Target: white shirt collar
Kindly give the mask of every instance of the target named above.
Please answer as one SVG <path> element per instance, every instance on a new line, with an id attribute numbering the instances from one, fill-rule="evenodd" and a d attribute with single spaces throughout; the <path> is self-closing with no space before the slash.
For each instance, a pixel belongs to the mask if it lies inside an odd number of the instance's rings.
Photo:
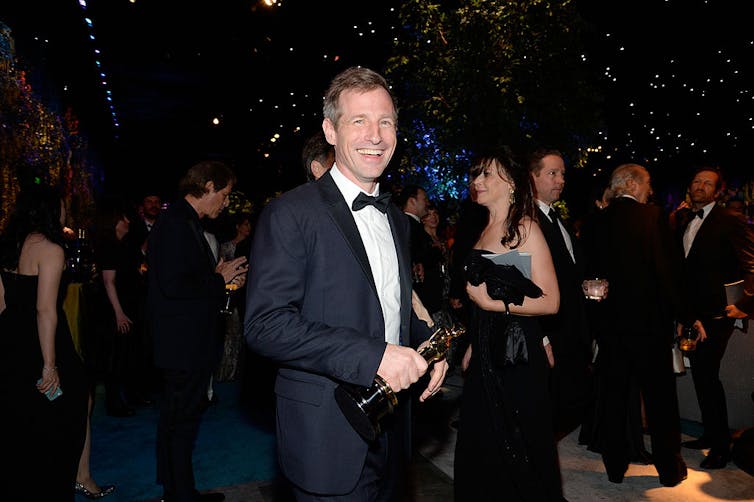
<path id="1" fill-rule="evenodd" d="M 715 205 L 717 203 L 714 201 L 712 202 L 711 202 L 702 208 L 703 212 L 704 210 L 704 215 L 702 215 L 706 218 L 707 214 L 708 216 L 709 214 Z"/>
<path id="2" fill-rule="evenodd" d="M 421 223 L 421 219 L 416 215 L 412 213 L 406 212 L 404 212 L 404 213 L 418 222 Z"/>
<path id="3" fill-rule="evenodd" d="M 547 204 L 540 200 L 535 198 L 536 199 L 534 199 L 539 208 L 549 217 L 549 212 L 552 207 L 552 206 Z"/>
<path id="4" fill-rule="evenodd" d="M 337 164 L 334 163 L 330 171 L 333 179 L 348 205 L 350 207 L 360 192 L 365 192 L 361 188 L 343 174 L 338 168 Z M 376 183 L 374 192 L 366 195 L 377 196 L 379 193 L 379 183 Z"/>

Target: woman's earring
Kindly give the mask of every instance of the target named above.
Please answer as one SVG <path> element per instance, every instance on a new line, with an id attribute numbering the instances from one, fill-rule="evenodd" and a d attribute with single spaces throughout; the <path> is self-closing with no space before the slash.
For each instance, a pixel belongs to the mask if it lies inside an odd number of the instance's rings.
<path id="1" fill-rule="evenodd" d="M 510 188 L 510 195 L 509 199 L 510 205 L 516 204 L 515 203 L 515 191 L 512 185 Z"/>

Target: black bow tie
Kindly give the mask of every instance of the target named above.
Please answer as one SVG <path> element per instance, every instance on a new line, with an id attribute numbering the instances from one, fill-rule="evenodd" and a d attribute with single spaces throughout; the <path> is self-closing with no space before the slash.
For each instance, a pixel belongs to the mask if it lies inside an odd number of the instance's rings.
<path id="1" fill-rule="evenodd" d="M 692 220 L 694 216 L 698 217 L 701 219 L 705 218 L 704 217 L 704 211 L 705 210 L 701 209 L 697 211 L 692 211 Z"/>
<path id="2" fill-rule="evenodd" d="M 370 196 L 362 192 L 360 192 L 353 202 L 352 205 L 352 210 L 357 211 L 368 205 L 372 205 L 377 209 L 383 213 L 386 213 L 387 208 L 390 201 L 391 195 L 389 192 L 382 193 L 375 197 L 374 196 Z"/>
<path id="3" fill-rule="evenodd" d="M 557 210 L 553 207 L 554 208 L 550 208 L 548 215 L 552 222 L 555 223 L 559 218 L 559 214 Z"/>

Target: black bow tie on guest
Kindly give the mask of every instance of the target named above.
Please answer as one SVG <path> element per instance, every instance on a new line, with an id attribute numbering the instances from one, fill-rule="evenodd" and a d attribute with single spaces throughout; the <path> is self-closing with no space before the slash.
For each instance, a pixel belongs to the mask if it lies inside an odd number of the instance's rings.
<path id="1" fill-rule="evenodd" d="M 692 211 L 692 220 L 694 216 L 698 217 L 701 219 L 705 218 L 704 217 L 704 211 L 705 210 L 701 209 L 697 211 Z"/>
<path id="2" fill-rule="evenodd" d="M 553 207 L 549 211 L 548 215 L 552 223 L 556 223 L 559 218 L 559 214 L 557 210 Z"/>
<path id="3" fill-rule="evenodd" d="M 372 205 L 377 209 L 385 214 L 392 194 L 389 192 L 382 193 L 375 197 L 374 196 L 370 196 L 362 192 L 360 192 L 353 202 L 352 205 L 352 210 L 357 211 L 368 205 Z"/>

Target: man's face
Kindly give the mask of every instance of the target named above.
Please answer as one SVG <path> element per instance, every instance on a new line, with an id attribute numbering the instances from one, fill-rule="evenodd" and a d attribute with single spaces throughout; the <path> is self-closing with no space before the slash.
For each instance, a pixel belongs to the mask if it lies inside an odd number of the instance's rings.
<path id="1" fill-rule="evenodd" d="M 161 210 L 161 200 L 159 196 L 146 196 L 143 201 L 143 214 L 148 218 L 153 220 L 157 218 Z"/>
<path id="2" fill-rule="evenodd" d="M 427 208 L 429 201 L 425 190 L 419 189 L 417 193 L 416 197 L 410 198 L 414 201 L 413 206 L 413 212 L 417 217 L 422 218 L 427 214 Z"/>
<path id="3" fill-rule="evenodd" d="M 374 187 L 374 183 L 387 166 L 394 152 L 397 141 L 396 113 L 391 97 L 385 89 L 378 88 L 365 92 L 358 92 L 351 90 L 344 91 L 339 97 L 340 109 L 342 113 L 337 125 L 332 123 L 330 119 L 324 119 L 323 126 L 328 142 L 334 145 L 337 166 L 345 176 L 366 191 L 371 192 Z"/>
<path id="4" fill-rule="evenodd" d="M 202 211 L 208 218 L 213 219 L 217 218 L 229 202 L 229 195 L 232 190 L 232 184 L 229 184 L 219 191 L 215 191 L 214 183 L 210 181 L 206 185 L 207 191 L 200 199 Z"/>
<path id="5" fill-rule="evenodd" d="M 532 173 L 532 177 L 537 199 L 549 205 L 560 199 L 565 183 L 565 167 L 563 159 L 557 155 L 548 155 L 542 158 L 541 163 L 542 167 L 538 173 Z"/>
<path id="6" fill-rule="evenodd" d="M 698 208 L 704 207 L 715 200 L 719 192 L 716 187 L 719 180 L 717 172 L 712 171 L 700 171 L 693 178 L 689 186 L 689 194 L 691 202 Z"/>

